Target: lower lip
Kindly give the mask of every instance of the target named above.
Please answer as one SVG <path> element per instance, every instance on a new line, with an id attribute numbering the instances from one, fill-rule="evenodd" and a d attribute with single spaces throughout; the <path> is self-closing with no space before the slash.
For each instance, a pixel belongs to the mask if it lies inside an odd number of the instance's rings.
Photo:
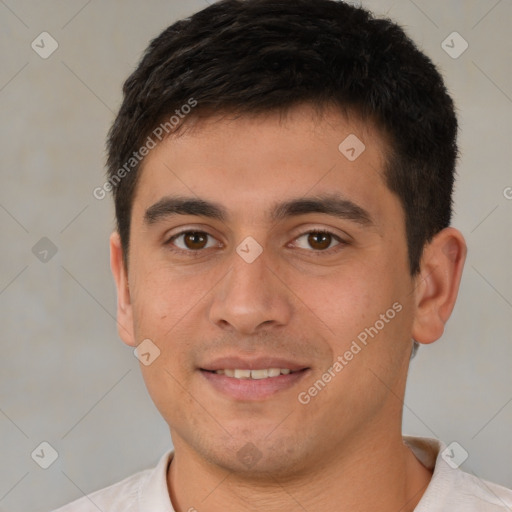
<path id="1" fill-rule="evenodd" d="M 239 379 L 203 370 L 199 371 L 216 390 L 234 399 L 244 401 L 253 400 L 253 401 L 266 399 L 280 391 L 288 390 L 300 381 L 309 373 L 309 369 L 302 370 L 285 375 L 263 379 Z"/>

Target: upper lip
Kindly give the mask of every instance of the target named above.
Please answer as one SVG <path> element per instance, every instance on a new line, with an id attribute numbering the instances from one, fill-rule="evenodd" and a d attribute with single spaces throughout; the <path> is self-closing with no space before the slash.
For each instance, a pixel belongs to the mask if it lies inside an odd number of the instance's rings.
<path id="1" fill-rule="evenodd" d="M 242 358 L 238 356 L 228 356 L 226 357 L 218 358 L 199 367 L 204 370 L 213 371 L 225 369 L 248 369 L 252 370 L 273 368 L 288 369 L 292 371 L 297 371 L 307 368 L 309 366 L 283 358 L 278 358 L 269 356 L 252 358 Z"/>

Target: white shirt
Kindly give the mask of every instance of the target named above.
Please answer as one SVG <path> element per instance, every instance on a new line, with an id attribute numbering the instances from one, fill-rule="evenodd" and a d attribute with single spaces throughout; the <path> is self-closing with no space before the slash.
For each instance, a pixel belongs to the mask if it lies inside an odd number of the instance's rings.
<path id="1" fill-rule="evenodd" d="M 415 509 L 415 512 L 510 512 L 512 508 L 512 490 L 478 478 L 457 468 L 453 468 L 443 459 L 442 454 L 446 447 L 443 443 L 434 439 L 403 436 L 404 441 L 423 465 L 433 471 L 433 476 L 423 496 Z M 166 479 L 167 470 L 173 455 L 173 450 L 164 454 L 155 468 L 142 471 L 111 486 L 83 497 L 59 509 L 54 512 L 129 512 L 175 512 L 170 500 Z"/>

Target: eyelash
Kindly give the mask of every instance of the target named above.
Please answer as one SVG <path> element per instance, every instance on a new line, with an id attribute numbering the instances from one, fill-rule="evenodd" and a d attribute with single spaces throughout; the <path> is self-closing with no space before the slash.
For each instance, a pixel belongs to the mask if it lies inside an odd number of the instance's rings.
<path id="1" fill-rule="evenodd" d="M 312 250 L 303 249 L 317 256 L 321 256 L 327 254 L 329 255 L 338 250 L 340 250 L 340 246 L 348 245 L 348 243 L 333 232 L 326 230 L 322 230 L 311 230 L 303 233 L 296 237 L 294 241 L 299 239 L 304 236 L 312 234 L 324 235 L 328 235 L 338 242 L 335 246 L 324 250 L 320 250 L 310 249 Z M 206 249 L 192 250 L 188 249 L 188 250 L 171 247 L 173 242 L 181 236 L 192 233 L 196 234 L 205 235 L 208 237 L 215 238 L 205 231 L 193 230 L 188 229 L 175 234 L 165 243 L 169 250 L 175 253 L 182 255 L 184 254 L 193 257 L 200 257 Z"/>

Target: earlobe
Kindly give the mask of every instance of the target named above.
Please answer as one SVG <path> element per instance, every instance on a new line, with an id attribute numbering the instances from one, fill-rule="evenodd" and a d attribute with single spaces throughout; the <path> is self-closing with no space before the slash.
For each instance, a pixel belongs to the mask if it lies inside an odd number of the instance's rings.
<path id="1" fill-rule="evenodd" d="M 444 326 L 452 313 L 458 293 L 467 251 L 466 243 L 462 234 L 454 228 L 445 228 L 435 236 L 431 242 L 424 248 L 421 264 L 421 270 L 415 282 L 415 297 L 416 307 L 414 319 L 412 337 L 420 343 L 426 344 L 431 343 L 440 338 L 444 331 Z"/>
<path id="2" fill-rule="evenodd" d="M 136 346 L 134 332 L 132 308 L 127 273 L 124 262 L 121 240 L 118 232 L 113 232 L 110 237 L 110 263 L 117 290 L 117 323 L 119 336 L 128 346 Z"/>

